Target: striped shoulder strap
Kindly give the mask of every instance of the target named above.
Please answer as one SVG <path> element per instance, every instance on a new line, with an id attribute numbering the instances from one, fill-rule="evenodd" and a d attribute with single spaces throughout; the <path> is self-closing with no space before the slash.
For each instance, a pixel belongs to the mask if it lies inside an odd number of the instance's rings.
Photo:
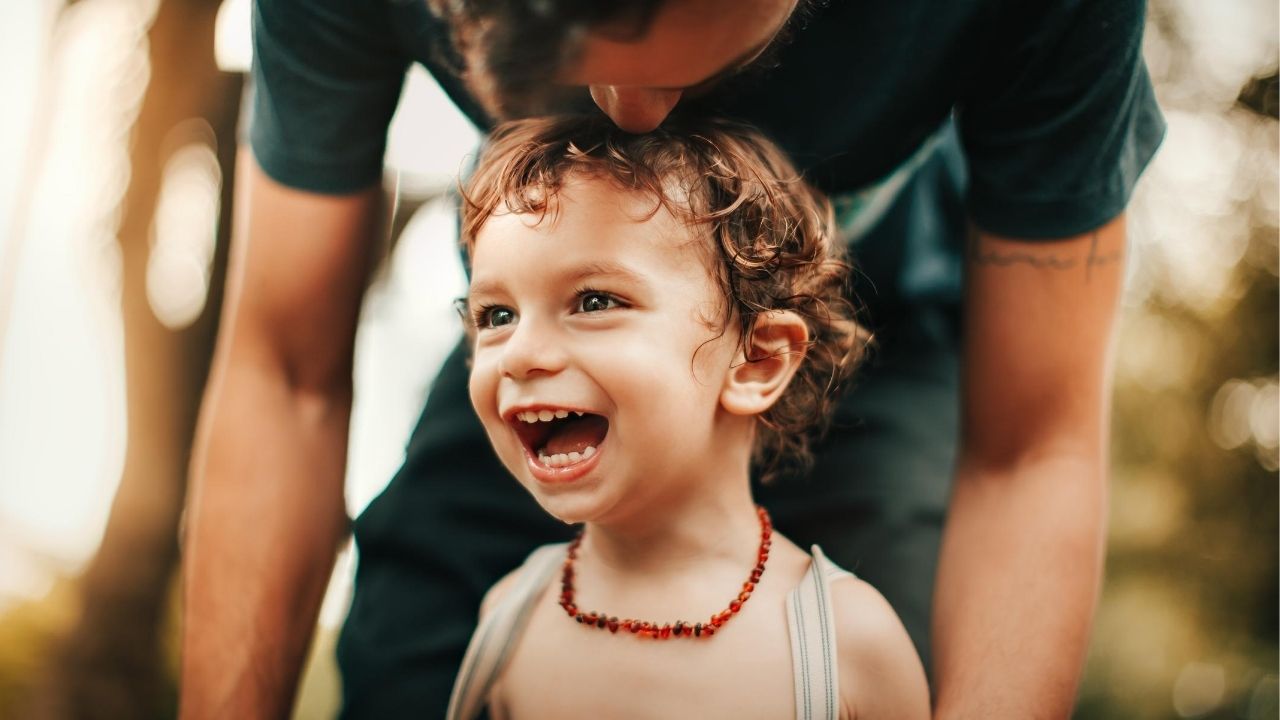
<path id="1" fill-rule="evenodd" d="M 812 561 L 809 569 L 799 585 L 788 594 L 786 606 L 791 646 L 797 720 L 838 720 L 840 705 L 837 656 L 829 584 L 837 578 L 852 575 L 829 561 L 818 546 L 811 547 Z"/>
<path id="2" fill-rule="evenodd" d="M 487 617 L 482 620 L 472 636 L 453 688 L 446 716 L 447 720 L 473 720 L 487 703 L 490 689 L 507 662 L 526 625 L 539 593 L 544 589 L 563 559 L 567 544 L 559 543 L 540 547 L 531 554 L 522 565 L 514 585 Z"/>

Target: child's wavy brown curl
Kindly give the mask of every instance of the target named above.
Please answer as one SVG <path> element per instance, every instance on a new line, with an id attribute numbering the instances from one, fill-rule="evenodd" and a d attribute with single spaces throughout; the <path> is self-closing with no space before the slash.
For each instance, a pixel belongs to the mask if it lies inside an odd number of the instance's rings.
<path id="1" fill-rule="evenodd" d="M 469 252 L 482 225 L 496 212 L 554 214 L 553 197 L 570 175 L 607 178 L 625 189 L 650 194 L 656 201 L 654 211 L 663 208 L 712 240 L 722 268 L 718 276 L 730 305 L 721 330 L 736 316 L 743 349 L 760 313 L 787 309 L 805 319 L 809 334 L 804 361 L 780 399 L 761 418 L 752 461 L 767 482 L 784 470 L 804 471 L 811 465 L 810 443 L 826 429 L 841 386 L 867 353 L 872 337 L 855 320 L 856 310 L 848 298 L 850 270 L 842 243 L 836 240 L 831 205 L 821 193 L 802 180 L 782 152 L 750 126 L 723 120 L 702 120 L 694 127 L 670 120 L 659 130 L 643 135 L 625 134 L 603 116 L 524 119 L 500 125 L 491 135 L 475 171 L 463 189 L 462 240 Z"/>

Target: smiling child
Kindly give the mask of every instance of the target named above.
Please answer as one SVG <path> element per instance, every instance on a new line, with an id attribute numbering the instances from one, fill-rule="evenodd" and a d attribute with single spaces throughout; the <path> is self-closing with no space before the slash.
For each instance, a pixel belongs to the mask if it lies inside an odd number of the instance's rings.
<path id="1" fill-rule="evenodd" d="M 849 269 L 832 231 L 829 207 L 770 142 L 748 127 L 722 122 L 666 127 L 645 136 L 628 135 L 601 117 L 510 122 L 496 130 L 464 192 L 463 234 L 473 269 L 466 310 L 474 326 L 470 398 L 500 460 L 550 515 L 584 527 L 574 542 L 543 547 L 488 592 L 450 704 L 449 717 L 473 718 L 486 706 L 492 718 L 926 718 L 930 707 L 923 668 L 901 623 L 877 590 L 826 560 L 816 545 L 809 554 L 773 530 L 767 512 L 752 501 L 749 478 L 808 462 L 808 444 L 825 423 L 839 386 L 861 358 L 868 340 L 844 297 Z"/>

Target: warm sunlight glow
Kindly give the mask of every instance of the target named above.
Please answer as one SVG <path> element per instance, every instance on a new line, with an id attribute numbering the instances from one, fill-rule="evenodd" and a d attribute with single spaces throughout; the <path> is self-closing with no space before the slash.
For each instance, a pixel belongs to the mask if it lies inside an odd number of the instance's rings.
<path id="1" fill-rule="evenodd" d="M 120 200 L 128 183 L 127 144 L 149 74 L 144 31 L 155 10 L 155 2 L 86 2 L 67 7 L 49 53 L 46 124 L 33 125 L 29 141 L 44 144 L 36 176 L 21 179 L 32 184 L 30 206 L 14 209 L 25 214 L 22 235 L 5 239 L 19 247 L 10 321 L 0 345 L 0 517 L 5 557 L 17 549 L 30 561 L 13 565 L 25 571 L 0 573 L 0 603 L 43 593 L 53 575 L 74 572 L 93 552 L 101 537 L 123 462 L 125 426 L 119 307 L 119 256 L 115 238 Z"/>

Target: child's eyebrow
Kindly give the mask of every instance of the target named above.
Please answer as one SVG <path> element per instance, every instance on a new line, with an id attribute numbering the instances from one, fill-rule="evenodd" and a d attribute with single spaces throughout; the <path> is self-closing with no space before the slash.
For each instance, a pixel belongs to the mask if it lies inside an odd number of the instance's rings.
<path id="1" fill-rule="evenodd" d="M 643 285 L 643 278 L 637 273 L 621 264 L 605 261 L 598 261 L 576 266 L 566 271 L 563 275 L 563 281 L 569 283 L 577 283 L 591 278 L 602 277 L 617 279 Z"/>
<path id="2" fill-rule="evenodd" d="M 557 283 L 566 285 L 575 284 L 594 278 L 608 278 L 640 285 L 646 285 L 642 276 L 624 265 L 607 261 L 596 261 L 570 267 L 557 273 L 553 278 Z M 472 283 L 468 290 L 468 297 L 483 296 L 493 294 L 501 294 L 506 286 L 501 280 L 486 278 Z"/>
<path id="3" fill-rule="evenodd" d="M 500 293 L 504 285 L 500 281 L 492 280 L 483 280 L 479 281 L 473 281 L 469 286 L 467 292 L 467 299 L 477 296 L 482 296 Z"/>

